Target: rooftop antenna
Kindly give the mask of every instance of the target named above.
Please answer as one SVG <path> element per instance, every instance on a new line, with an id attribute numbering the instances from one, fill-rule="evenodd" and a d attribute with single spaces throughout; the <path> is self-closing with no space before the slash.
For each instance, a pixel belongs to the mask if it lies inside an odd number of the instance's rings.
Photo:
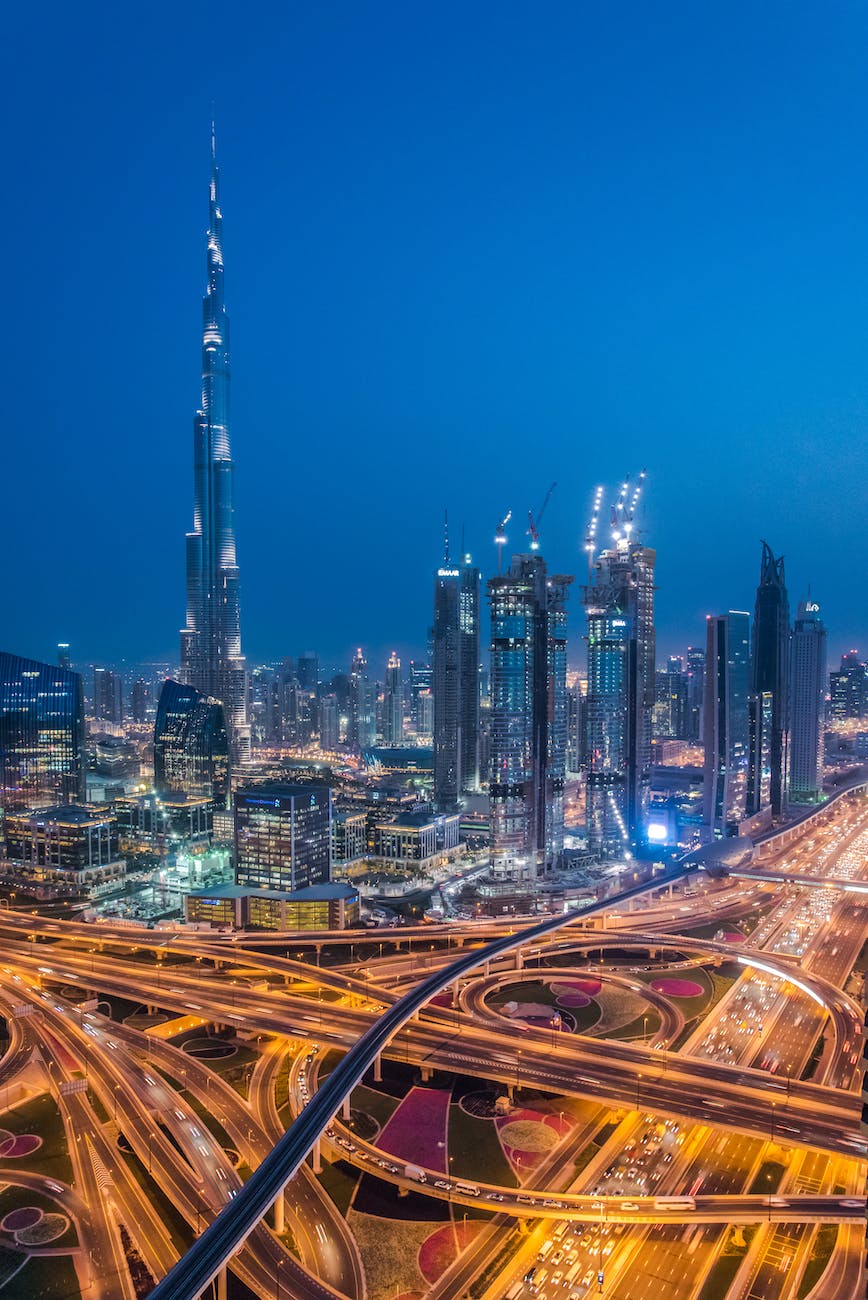
<path id="1" fill-rule="evenodd" d="M 512 512 L 510 508 L 497 526 L 494 540 L 495 544 L 498 549 L 498 577 L 501 573 L 503 548 L 507 542 L 507 537 L 505 532 L 506 526 L 511 518 Z"/>
<path id="2" fill-rule="evenodd" d="M 585 549 L 588 555 L 588 561 L 589 583 L 591 575 L 596 547 L 596 535 L 604 490 L 603 486 L 598 486 L 595 491 L 591 516 L 588 525 L 585 542 Z"/>
<path id="3" fill-rule="evenodd" d="M 448 514 L 448 510 L 444 510 L 444 564 L 447 568 L 450 562 L 449 545 Z"/>
<path id="4" fill-rule="evenodd" d="M 536 518 L 529 510 L 528 515 L 529 526 L 527 532 L 531 538 L 531 550 L 535 551 L 539 549 L 539 526 L 553 491 L 556 486 L 556 482 L 552 482 L 543 501 L 542 505 L 537 513 Z"/>

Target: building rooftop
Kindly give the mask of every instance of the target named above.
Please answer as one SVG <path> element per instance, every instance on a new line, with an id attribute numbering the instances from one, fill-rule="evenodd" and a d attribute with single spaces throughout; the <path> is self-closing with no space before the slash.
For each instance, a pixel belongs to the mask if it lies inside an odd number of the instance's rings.
<path id="1" fill-rule="evenodd" d="M 50 822 L 69 825 L 99 824 L 113 819 L 111 813 L 94 810 L 82 805 L 59 805 L 47 808 L 25 810 L 8 814 L 7 819 L 15 818 L 40 822 Z"/>
<path id="2" fill-rule="evenodd" d="M 236 798 L 249 797 L 262 797 L 273 796 L 277 798 L 283 798 L 305 796 L 314 791 L 319 791 L 330 788 L 323 782 L 309 781 L 311 782 L 270 782 L 254 783 L 240 787 L 236 793 Z"/>
<path id="3" fill-rule="evenodd" d="M 191 891 L 189 896 L 195 898 L 227 898 L 260 897 L 277 901 L 310 902 L 349 900 L 357 897 L 358 891 L 350 886 L 339 882 L 332 882 L 323 884 L 308 886 L 295 891 L 283 891 L 251 888 L 247 886 L 226 883 Z"/>

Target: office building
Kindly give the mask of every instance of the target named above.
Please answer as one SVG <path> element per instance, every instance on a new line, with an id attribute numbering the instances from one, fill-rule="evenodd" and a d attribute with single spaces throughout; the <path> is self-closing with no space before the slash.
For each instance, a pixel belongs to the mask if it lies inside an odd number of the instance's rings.
<path id="1" fill-rule="evenodd" d="M 401 660 L 393 650 L 388 661 L 385 680 L 383 714 L 383 740 L 386 745 L 402 745 L 404 736 L 404 710 Z"/>
<path id="2" fill-rule="evenodd" d="M 185 902 L 186 917 L 189 922 L 223 928 L 277 931 L 330 931 L 356 927 L 359 923 L 360 908 L 358 891 L 350 885 L 335 882 L 307 887 L 293 891 L 259 890 L 240 885 L 222 884 L 189 892 Z"/>
<path id="3" fill-rule="evenodd" d="M 360 753 L 370 749 L 375 742 L 376 728 L 376 687 L 367 674 L 367 664 L 363 651 L 359 647 L 354 656 L 349 673 L 349 708 L 348 743 L 355 752 Z"/>
<path id="4" fill-rule="evenodd" d="M 652 716 L 652 731 L 655 738 L 683 740 L 688 739 L 689 717 L 688 694 L 688 678 L 677 661 L 677 665 L 670 659 L 666 670 L 658 670 L 655 676 L 656 698 Z"/>
<path id="5" fill-rule="evenodd" d="M 749 749 L 747 799 L 747 812 L 752 817 L 754 829 L 767 829 L 771 822 L 771 767 L 773 712 L 773 697 L 770 691 L 749 695 L 748 709 Z"/>
<path id="6" fill-rule="evenodd" d="M 861 661 L 856 650 L 845 653 L 842 657 L 839 671 L 834 671 L 829 674 L 830 699 L 829 704 L 829 721 L 835 723 L 863 719 L 868 713 L 868 671 L 865 664 Z"/>
<path id="7" fill-rule="evenodd" d="M 242 787 L 235 793 L 234 820 L 236 883 L 249 888 L 292 891 L 308 886 L 328 883 L 330 876 L 332 825 L 332 796 L 329 787 L 307 783 L 291 784 L 277 783 Z"/>
<path id="8" fill-rule="evenodd" d="M 793 803 L 815 803 L 822 795 L 821 759 L 823 739 L 823 711 L 826 676 L 826 632 L 820 617 L 819 605 L 810 599 L 799 604 L 791 641 L 790 670 L 790 773 L 789 796 Z"/>
<path id="9" fill-rule="evenodd" d="M 567 727 L 566 684 L 566 599 L 570 577 L 548 575 L 545 562 L 538 553 L 514 555 L 509 571 L 487 583 L 491 615 L 491 688 L 489 780 L 492 876 L 502 881 L 533 883 L 542 871 L 562 863 L 564 824 L 563 797 L 566 769 Z"/>
<path id="10" fill-rule="evenodd" d="M 585 589 L 588 636 L 588 696 L 588 770 L 586 790 L 586 823 L 589 850 L 602 855 L 617 854 L 644 839 L 651 764 L 652 712 L 655 702 L 654 551 L 633 539 L 630 520 L 613 529 L 613 546 L 601 552 L 593 565 L 590 583 Z"/>
<path id="11" fill-rule="evenodd" d="M 435 576 L 434 601 L 432 694 L 433 698 L 433 730 L 435 761 L 435 806 L 443 811 L 456 807 L 462 794 L 479 790 L 479 678 L 480 574 L 466 553 L 459 564 L 450 560 L 447 534 L 444 559 Z M 421 692 L 417 704 L 419 712 L 419 731 L 428 734 L 422 725 L 425 706 Z"/>
<path id="12" fill-rule="evenodd" d="M 81 676 L 69 670 L 0 651 L 0 796 L 4 809 L 31 807 L 37 804 L 83 802 L 86 796 L 84 749 L 84 708 Z"/>
<path id="13" fill-rule="evenodd" d="M 702 716 L 704 695 L 704 679 L 706 656 L 706 648 L 688 646 L 685 660 L 685 669 L 687 680 L 687 739 L 694 742 L 703 740 Z"/>
<path id="14" fill-rule="evenodd" d="M 221 808 L 226 805 L 229 793 L 229 742 L 223 707 L 217 700 L 205 696 L 191 686 L 167 679 L 163 685 L 158 702 L 154 733 L 154 786 L 159 795 L 205 797 Z"/>
<path id="15" fill-rule="evenodd" d="M 340 741 L 340 718 L 337 695 L 332 692 L 321 697 L 319 704 L 319 725 L 320 747 L 323 751 L 334 752 L 338 748 Z"/>
<path id="16" fill-rule="evenodd" d="M 229 322 L 224 300 L 222 229 L 218 171 L 212 127 L 210 196 L 206 264 L 206 291 L 203 299 L 202 402 L 194 421 L 194 505 L 193 528 L 186 536 L 187 601 L 186 625 L 181 634 L 182 680 L 206 698 L 222 703 L 233 755 L 242 762 L 250 756 L 247 667 L 241 649 L 239 570 L 236 555 L 233 496 L 234 463 L 231 456 L 229 401 L 230 373 L 229 350 Z"/>
<path id="17" fill-rule="evenodd" d="M 763 542 L 760 581 L 757 589 L 752 642 L 751 667 L 752 674 L 751 693 L 757 700 L 757 708 L 762 712 L 759 697 L 767 693 L 771 698 L 769 769 L 769 800 L 772 817 L 779 817 L 786 802 L 789 763 L 788 738 L 789 639 L 790 635 L 789 612 L 783 557 L 776 558 L 767 543 Z M 761 783 L 755 782 L 749 794 L 748 814 L 752 815 L 763 811 Z M 752 752 L 751 767 L 757 774 L 763 767 L 762 754 Z M 754 743 L 759 746 L 763 740 L 763 730 L 759 716 L 754 730 Z"/>
<path id="18" fill-rule="evenodd" d="M 303 690 L 315 694 L 319 685 L 319 667 L 317 655 L 311 651 L 307 651 L 298 656 L 297 667 L 297 675 L 299 684 Z"/>
<path id="19" fill-rule="evenodd" d="M 120 853 L 118 826 L 115 818 L 79 805 L 71 805 L 11 814 L 5 820 L 6 856 L 13 869 L 14 876 L 30 883 L 65 886 L 70 892 L 94 891 L 107 885 L 121 884 L 127 867 Z"/>
<path id="20" fill-rule="evenodd" d="M 735 836 L 746 816 L 749 751 L 749 696 L 750 618 L 746 612 L 731 611 L 726 614 L 707 618 L 707 652 L 704 672 L 705 698 L 703 710 L 705 758 L 703 787 L 704 793 L 704 820 L 714 837 Z"/>
<path id="21" fill-rule="evenodd" d="M 132 721 L 138 724 L 146 723 L 148 710 L 151 700 L 151 689 L 150 684 L 140 677 L 133 684 L 130 696 L 130 710 Z"/>
<path id="22" fill-rule="evenodd" d="M 70 647 L 69 643 L 58 643 L 57 648 L 57 661 L 58 667 L 66 671 L 71 671 L 71 666 Z"/>
<path id="23" fill-rule="evenodd" d="M 121 676 L 110 669 L 95 667 L 94 673 L 93 709 L 95 720 L 120 725 L 123 721 L 123 691 Z"/>

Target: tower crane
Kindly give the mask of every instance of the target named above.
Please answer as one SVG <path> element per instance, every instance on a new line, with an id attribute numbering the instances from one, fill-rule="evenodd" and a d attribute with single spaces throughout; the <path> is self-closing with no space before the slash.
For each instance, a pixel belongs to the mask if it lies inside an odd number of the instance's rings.
<path id="1" fill-rule="evenodd" d="M 506 545 L 507 537 L 505 532 L 506 526 L 511 518 L 512 512 L 510 508 L 502 519 L 498 524 L 496 529 L 494 541 L 498 551 L 498 576 L 501 572 L 503 547 Z"/>
<path id="2" fill-rule="evenodd" d="M 552 482 L 548 490 L 541 506 L 535 518 L 531 511 L 528 511 L 528 527 L 527 532 L 531 539 L 531 550 L 535 551 L 539 549 L 539 526 L 553 491 L 556 486 L 556 482 Z"/>

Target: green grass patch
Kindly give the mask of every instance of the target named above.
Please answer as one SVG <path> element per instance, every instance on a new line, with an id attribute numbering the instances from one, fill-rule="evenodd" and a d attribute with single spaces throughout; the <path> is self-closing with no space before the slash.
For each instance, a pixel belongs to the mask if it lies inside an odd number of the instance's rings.
<path id="1" fill-rule="evenodd" d="M 30 1256 L 23 1269 L 16 1275 L 12 1284 L 15 1300 L 80 1300 L 82 1293 L 74 1266 L 69 1256 Z"/>
<path id="2" fill-rule="evenodd" d="M 728 1229 L 726 1240 L 720 1254 L 712 1266 L 699 1294 L 698 1300 L 727 1300 L 734 1279 L 744 1259 L 756 1230 L 756 1225 L 751 1225 L 746 1227 L 732 1227 Z"/>
<path id="3" fill-rule="evenodd" d="M 785 1172 L 785 1166 L 779 1162 L 766 1160 L 760 1166 L 748 1190 L 749 1194 L 759 1195 L 774 1194 L 779 1186 Z"/>
<path id="4" fill-rule="evenodd" d="M 42 1138 L 42 1146 L 25 1160 L 23 1167 L 28 1170 L 62 1182 L 72 1184 L 74 1175 L 62 1119 L 56 1104 L 48 1093 L 43 1093 L 4 1112 L 2 1119 L 2 1127 L 15 1134 L 35 1134 Z M 12 1161 L 9 1167 L 13 1169 L 22 1167 L 22 1162 Z M 0 1181 L 2 1181 L 2 1163 L 0 1163 Z"/>
<path id="5" fill-rule="evenodd" d="M 321 1175 L 317 1176 L 320 1183 L 327 1192 L 342 1216 L 346 1217 L 359 1179 L 359 1172 L 345 1161 L 339 1160 L 332 1164 L 324 1161 Z"/>
<path id="6" fill-rule="evenodd" d="M 92 1088 L 88 1088 L 87 1094 L 88 1100 L 101 1124 L 106 1124 L 110 1117 L 105 1107 L 93 1090 Z"/>
<path id="7" fill-rule="evenodd" d="M 642 1039 L 644 1034 L 648 1041 L 660 1030 L 662 1023 L 660 1016 L 655 1010 L 649 1010 L 648 1012 L 632 1020 L 626 1024 L 616 1027 L 601 1033 L 600 1038 L 627 1039 Z"/>
<path id="8" fill-rule="evenodd" d="M 522 1229 L 504 1229 L 500 1246 L 497 1253 L 480 1276 L 469 1286 L 468 1293 L 472 1300 L 481 1300 L 498 1275 L 507 1265 L 517 1249 L 522 1235 Z"/>
<path id="9" fill-rule="evenodd" d="M 351 1094 L 351 1108 L 361 1110 L 372 1116 L 382 1129 L 400 1104 L 399 1099 L 380 1092 L 364 1085 L 358 1085 Z"/>
<path id="10" fill-rule="evenodd" d="M 509 984 L 494 991 L 487 999 L 490 1005 L 500 1007 L 511 1001 L 522 1003 L 536 1003 L 554 1007 L 557 1003 L 557 999 L 548 983 L 537 980 L 525 980 Z"/>
<path id="11" fill-rule="evenodd" d="M 448 1133 L 448 1152 L 453 1161 L 452 1172 L 458 1177 L 480 1180 L 498 1186 L 518 1187 L 519 1183 L 512 1170 L 500 1144 L 495 1124 L 492 1120 L 480 1119 L 470 1115 L 456 1103 L 449 1106 Z"/>
<path id="12" fill-rule="evenodd" d="M 819 1227 L 814 1237 L 810 1257 L 797 1289 L 797 1300 L 803 1300 L 819 1281 L 827 1267 L 837 1239 L 839 1228 L 836 1224 L 827 1224 Z"/>

